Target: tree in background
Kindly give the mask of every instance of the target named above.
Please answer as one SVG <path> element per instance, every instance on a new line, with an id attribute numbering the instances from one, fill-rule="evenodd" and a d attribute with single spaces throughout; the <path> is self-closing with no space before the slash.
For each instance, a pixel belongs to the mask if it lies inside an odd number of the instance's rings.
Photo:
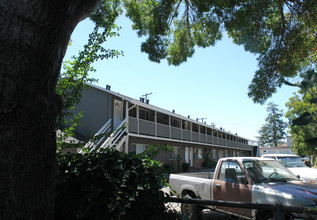
<path id="1" fill-rule="evenodd" d="M 282 111 L 277 108 L 278 106 L 275 104 L 271 102 L 272 103 L 268 103 L 267 112 L 270 112 L 269 113 L 265 120 L 267 122 L 260 128 L 259 132 L 260 136 L 258 138 L 258 139 L 260 146 L 272 146 L 277 147 L 278 143 L 282 143 L 280 142 L 286 137 L 286 133 L 285 130 L 287 127 L 287 123 L 282 120 L 283 115 Z"/>
<path id="2" fill-rule="evenodd" d="M 313 141 L 316 137 L 317 131 L 317 102 L 316 104 L 317 96 L 317 86 L 307 89 L 303 89 L 289 99 L 289 102 L 286 103 L 288 110 L 285 115 L 286 117 L 292 125 L 290 128 L 290 133 L 292 137 L 292 143 L 291 147 L 297 154 L 302 155 L 316 155 L 317 151 L 317 144 Z M 301 119 L 301 123 L 296 123 L 296 119 L 298 122 L 298 119 Z"/>

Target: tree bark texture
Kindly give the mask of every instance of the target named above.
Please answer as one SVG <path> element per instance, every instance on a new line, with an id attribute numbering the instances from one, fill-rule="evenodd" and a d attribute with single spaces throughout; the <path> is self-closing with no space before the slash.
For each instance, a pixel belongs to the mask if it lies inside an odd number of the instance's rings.
<path id="1" fill-rule="evenodd" d="M 0 7 L 0 216 L 0 220 L 25 219 L 54 219 L 54 198 L 56 159 L 56 152 L 55 129 L 56 117 L 61 107 L 61 99 L 56 95 L 55 90 L 62 62 L 71 34 L 78 22 L 88 16 L 93 10 L 100 0 L 45 0 L 41 1 L 35 0 L 0 0 Z"/>

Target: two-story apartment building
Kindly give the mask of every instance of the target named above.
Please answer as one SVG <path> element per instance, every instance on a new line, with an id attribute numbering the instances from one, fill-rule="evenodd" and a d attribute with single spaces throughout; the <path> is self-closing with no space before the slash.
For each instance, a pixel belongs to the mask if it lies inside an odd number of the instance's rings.
<path id="1" fill-rule="evenodd" d="M 155 145 L 167 145 L 173 148 L 173 152 L 169 153 L 161 152 L 156 159 L 162 162 L 176 165 L 185 162 L 189 163 L 191 167 L 201 167 L 205 154 L 212 160 L 217 160 L 218 158 L 230 156 L 250 156 L 255 155 L 256 150 L 254 146 L 249 145 L 247 139 L 215 127 L 175 113 L 175 111 L 169 111 L 150 104 L 147 100 L 142 99 L 138 100 L 114 92 L 110 90 L 110 86 L 103 88 L 95 85 L 89 84 L 89 89 L 84 91 L 80 103 L 76 106 L 75 111 L 83 111 L 84 116 L 81 121 L 82 127 L 78 127 L 76 131 L 79 140 L 83 140 L 89 137 L 104 133 L 112 134 L 96 143 L 89 143 L 86 145 L 92 148 L 109 147 L 114 147 L 126 153 L 133 152 L 137 154 L 143 152 L 148 146 Z"/>

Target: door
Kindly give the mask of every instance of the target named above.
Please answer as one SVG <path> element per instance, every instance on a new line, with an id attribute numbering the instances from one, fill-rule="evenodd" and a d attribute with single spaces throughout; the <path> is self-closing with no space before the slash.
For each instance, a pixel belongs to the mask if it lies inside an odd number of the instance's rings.
<path id="1" fill-rule="evenodd" d="M 213 199 L 216 200 L 232 201 L 247 202 L 252 202 L 252 185 L 247 182 L 246 178 L 239 165 L 239 164 L 233 161 L 223 161 L 221 165 L 220 170 L 218 175 L 215 179 L 213 185 Z M 218 209 L 222 209 L 236 214 L 249 217 L 252 216 L 252 209 L 241 209 L 226 207 L 217 207 Z"/>
<path id="2" fill-rule="evenodd" d="M 114 100 L 114 111 L 113 128 L 116 129 L 117 129 L 120 124 L 123 120 L 123 102 L 118 100 Z"/>
<path id="3" fill-rule="evenodd" d="M 194 157 L 193 156 L 193 148 L 190 148 L 189 157 L 190 155 L 190 167 L 193 167 L 193 163 L 194 165 L 193 161 Z"/>
<path id="4" fill-rule="evenodd" d="M 185 147 L 185 159 L 186 163 L 190 164 L 188 163 L 190 163 L 189 154 L 189 148 L 187 147 Z"/>

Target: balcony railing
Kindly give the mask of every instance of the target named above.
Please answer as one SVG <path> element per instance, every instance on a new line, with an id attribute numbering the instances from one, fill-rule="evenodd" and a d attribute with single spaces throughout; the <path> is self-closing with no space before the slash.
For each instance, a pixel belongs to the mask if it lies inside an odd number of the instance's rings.
<path id="1" fill-rule="evenodd" d="M 239 142 L 225 139 L 206 134 L 201 133 L 183 129 L 166 125 L 132 117 L 129 117 L 128 130 L 131 133 L 156 137 L 177 140 L 192 142 L 211 145 L 236 148 L 252 150 L 252 146 Z"/>

